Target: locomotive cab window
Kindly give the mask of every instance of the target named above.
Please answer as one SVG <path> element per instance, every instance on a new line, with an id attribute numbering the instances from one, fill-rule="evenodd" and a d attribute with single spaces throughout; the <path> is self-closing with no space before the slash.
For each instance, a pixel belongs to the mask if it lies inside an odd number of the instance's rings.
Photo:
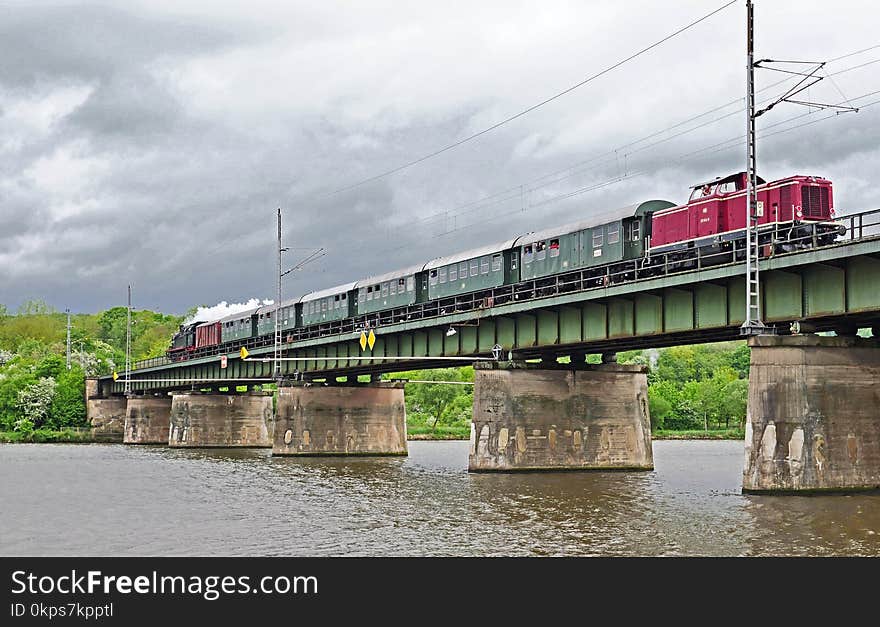
<path id="1" fill-rule="evenodd" d="M 607 240 L 609 245 L 618 243 L 620 240 L 620 224 L 608 225 L 607 232 L 608 237 Z"/>
<path id="2" fill-rule="evenodd" d="M 558 257 L 560 250 L 559 239 L 557 238 L 555 239 L 551 239 L 549 248 L 551 257 Z"/>
<path id="3" fill-rule="evenodd" d="M 718 185 L 717 190 L 718 193 L 729 193 L 737 191 L 737 186 L 735 181 L 729 181 Z"/>

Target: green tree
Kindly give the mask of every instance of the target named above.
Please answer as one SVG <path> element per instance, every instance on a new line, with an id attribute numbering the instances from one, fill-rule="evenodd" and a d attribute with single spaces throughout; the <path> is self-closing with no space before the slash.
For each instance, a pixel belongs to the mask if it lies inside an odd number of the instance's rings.
<path id="1" fill-rule="evenodd" d="M 87 426 L 84 392 L 85 388 L 83 371 L 74 366 L 70 371 L 65 370 L 57 376 L 57 386 L 50 410 L 49 425 L 56 429 L 67 427 Z"/>
<path id="2" fill-rule="evenodd" d="M 43 426 L 50 414 L 52 403 L 54 399 L 57 385 L 54 379 L 44 377 L 18 391 L 17 408 L 20 416 L 15 424 L 15 429 L 21 431 L 27 431 Z"/>
<path id="3" fill-rule="evenodd" d="M 406 386 L 406 399 L 408 415 L 412 415 L 414 424 L 423 423 L 434 431 L 440 425 L 449 425 L 463 422 L 470 418 L 473 402 L 473 394 L 472 385 L 412 383 Z M 473 382 L 473 367 L 451 368 L 424 371 L 412 371 L 394 374 L 391 378 L 455 382 Z"/>

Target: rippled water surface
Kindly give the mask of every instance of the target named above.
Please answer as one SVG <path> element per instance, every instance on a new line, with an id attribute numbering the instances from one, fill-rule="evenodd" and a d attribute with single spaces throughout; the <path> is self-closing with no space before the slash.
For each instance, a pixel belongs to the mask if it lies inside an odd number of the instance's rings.
<path id="1" fill-rule="evenodd" d="M 792 497 L 745 496 L 740 493 L 743 447 L 740 441 L 659 441 L 654 443 L 655 471 L 638 473 L 607 472 L 575 473 L 471 474 L 466 471 L 468 442 L 410 442 L 409 458 L 301 459 L 271 457 L 269 450 L 191 450 L 115 445 L 0 445 L 0 555 L 289 555 L 293 556 L 472 555 L 732 555 L 880 555 L 880 495 Z"/>

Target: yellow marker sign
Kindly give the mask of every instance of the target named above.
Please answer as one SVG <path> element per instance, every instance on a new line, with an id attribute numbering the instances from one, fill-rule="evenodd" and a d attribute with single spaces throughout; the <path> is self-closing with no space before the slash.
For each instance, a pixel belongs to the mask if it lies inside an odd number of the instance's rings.
<path id="1" fill-rule="evenodd" d="M 242 359 L 246 359 L 249 355 L 249 353 L 245 347 L 241 347 L 240 350 L 240 358 Z"/>
<path id="2" fill-rule="evenodd" d="M 119 377 L 117 373 L 117 372 L 114 371 L 112 376 L 114 381 L 116 381 Z"/>
<path id="3" fill-rule="evenodd" d="M 368 338 L 367 342 L 371 351 L 372 351 L 376 341 L 376 336 L 371 328 Z"/>
<path id="4" fill-rule="evenodd" d="M 362 351 L 366 350 L 367 338 L 366 333 L 362 331 L 361 335 L 360 336 L 359 343 Z"/>

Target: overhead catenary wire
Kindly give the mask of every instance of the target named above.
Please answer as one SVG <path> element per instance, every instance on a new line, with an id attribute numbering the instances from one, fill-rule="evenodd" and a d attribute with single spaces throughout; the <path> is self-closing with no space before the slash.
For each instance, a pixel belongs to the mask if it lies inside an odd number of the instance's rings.
<path id="1" fill-rule="evenodd" d="M 521 111 L 466 137 L 420 157 L 398 166 L 348 185 L 333 190 L 323 196 L 329 196 L 344 192 L 392 175 L 428 160 L 482 136 L 532 112 L 568 94 L 635 59 L 735 4 L 738 0 L 732 0 L 678 29 L 666 36 L 575 84 Z"/>
<path id="2" fill-rule="evenodd" d="M 457 223 L 459 217 L 467 213 L 461 210 L 470 208 L 481 209 L 517 199 L 530 198 L 534 191 L 599 168 L 606 165 L 605 158 L 686 125 L 701 118 L 741 102 L 743 98 L 736 98 L 659 130 L 655 131 L 602 153 L 557 170 L 541 175 L 530 180 L 458 205 L 450 209 L 440 211 L 395 225 L 394 228 L 413 226 L 439 220 L 453 220 Z M 726 119 L 742 112 L 743 107 L 642 147 L 623 153 L 624 158 L 703 128 L 712 123 Z M 829 64 L 880 48 L 880 43 L 843 54 L 828 60 Z M 857 70 L 880 62 L 880 59 L 873 59 L 825 75 L 829 78 Z M 231 245 L 230 242 L 220 244 L 206 253 L 200 254 L 200 260 L 212 257 Z M 766 91 L 793 79 L 790 76 L 758 89 L 757 94 Z M 523 203 L 522 211 L 538 206 L 545 206 L 547 202 L 540 201 L 535 205 Z M 442 236 L 462 230 L 456 227 L 437 236 Z M 536 184 L 555 175 L 553 180 L 541 185 Z M 291 250 L 314 250 L 314 248 L 291 248 Z M 582 169 L 587 164 L 596 164 L 593 168 Z M 618 180 L 626 180 L 633 177 L 626 175 Z M 770 100 L 766 97 L 762 102 Z"/>

